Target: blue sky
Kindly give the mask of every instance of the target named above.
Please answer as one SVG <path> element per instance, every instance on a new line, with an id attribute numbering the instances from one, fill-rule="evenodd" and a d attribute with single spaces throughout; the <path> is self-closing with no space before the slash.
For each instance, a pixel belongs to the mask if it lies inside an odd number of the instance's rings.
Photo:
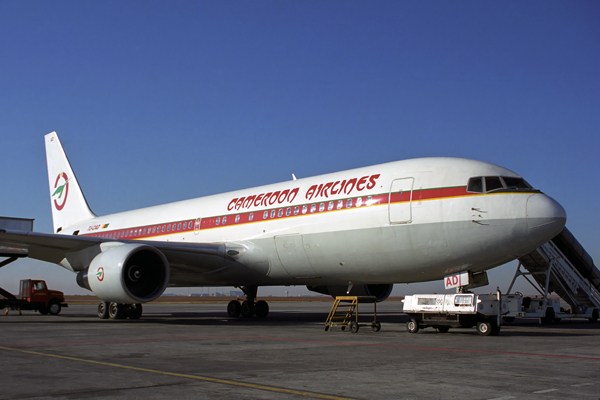
<path id="1" fill-rule="evenodd" d="M 3 150 L 0 165 L 3 173 L 0 215 L 35 218 L 36 231 L 52 231 L 43 135 L 56 129 L 94 213 L 104 214 L 287 180 L 294 174 L 301 177 L 396 160 L 426 156 L 454 156 L 485 160 L 511 169 L 560 202 L 568 212 L 568 227 L 599 263 L 598 164 L 600 120 L 600 2 L 510 1 L 501 2 L 389 1 L 196 1 L 156 2 L 44 1 L 0 2 L 0 137 Z M 74 276 L 59 267 L 22 260 L 0 270 L 1 286 L 16 290 L 18 278 L 43 276 L 59 289 L 75 292 Z M 492 271 L 493 284 L 503 285 L 516 268 L 515 264 Z"/>

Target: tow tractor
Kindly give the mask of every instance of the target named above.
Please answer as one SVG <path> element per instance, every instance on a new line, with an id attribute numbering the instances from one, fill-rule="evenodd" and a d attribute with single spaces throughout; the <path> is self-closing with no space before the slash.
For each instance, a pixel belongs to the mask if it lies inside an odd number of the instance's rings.
<path id="1" fill-rule="evenodd" d="M 6 308 L 20 311 L 23 310 L 34 310 L 44 314 L 58 315 L 63 307 L 69 307 L 65 301 L 63 292 L 47 289 L 46 281 L 42 280 L 25 279 L 20 281 L 20 293 L 18 297 L 0 287 L 0 308 Z"/>
<path id="2" fill-rule="evenodd" d="M 476 326 L 478 333 L 485 336 L 496 336 L 500 331 L 502 314 L 508 312 L 508 305 L 502 301 L 503 297 L 498 289 L 496 294 L 461 293 L 444 295 L 434 294 L 419 294 L 406 296 L 403 301 L 404 305 L 403 312 L 411 316 L 411 320 L 406 323 L 407 332 L 416 333 L 422 328 L 433 327 L 442 333 L 448 332 L 450 328 L 469 328 Z"/>

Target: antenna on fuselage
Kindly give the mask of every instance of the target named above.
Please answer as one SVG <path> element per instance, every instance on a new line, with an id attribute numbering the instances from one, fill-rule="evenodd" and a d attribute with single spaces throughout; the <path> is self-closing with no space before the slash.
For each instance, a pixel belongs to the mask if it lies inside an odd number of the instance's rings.
<path id="1" fill-rule="evenodd" d="M 294 181 L 297 180 L 297 179 L 294 173 L 292 173 L 292 177 Z"/>

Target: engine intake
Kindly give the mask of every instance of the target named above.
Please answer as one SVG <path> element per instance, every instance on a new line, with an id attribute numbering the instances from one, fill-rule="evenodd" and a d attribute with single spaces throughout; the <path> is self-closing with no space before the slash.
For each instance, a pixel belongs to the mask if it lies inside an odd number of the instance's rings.
<path id="1" fill-rule="evenodd" d="M 390 295 L 393 288 L 393 284 L 368 284 L 364 285 L 354 285 L 349 293 L 347 293 L 347 286 L 337 285 L 329 285 L 307 286 L 307 289 L 311 291 L 335 297 L 340 296 L 372 296 L 376 297 L 377 302 L 381 302 L 387 299 Z"/>
<path id="2" fill-rule="evenodd" d="M 88 268 L 80 272 L 77 276 L 77 282 L 80 286 L 90 290 L 104 301 L 120 303 L 142 303 L 152 301 L 159 297 L 165 290 L 169 281 L 170 270 L 167 258 L 157 249 L 149 245 L 124 244 L 107 249 L 95 257 Z"/>

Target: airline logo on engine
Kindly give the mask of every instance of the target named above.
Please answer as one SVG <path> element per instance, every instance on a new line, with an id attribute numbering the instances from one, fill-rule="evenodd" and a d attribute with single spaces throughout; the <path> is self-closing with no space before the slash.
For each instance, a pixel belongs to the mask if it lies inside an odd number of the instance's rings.
<path id="1" fill-rule="evenodd" d="M 327 200 L 330 196 L 343 195 L 349 196 L 365 190 L 372 190 L 376 185 L 380 174 L 375 174 L 366 176 L 313 185 L 309 188 L 304 195 L 305 200 L 310 200 L 322 198 Z M 254 207 L 263 207 L 278 206 L 286 204 L 291 204 L 296 198 L 301 188 L 296 188 L 279 191 L 265 193 L 232 199 L 227 206 L 228 211 L 244 209 L 248 209 Z"/>
<path id="2" fill-rule="evenodd" d="M 53 203 L 55 207 L 60 212 L 64 207 L 66 203 L 68 195 L 69 187 L 69 179 L 66 174 L 67 173 L 62 172 L 56 177 L 55 187 L 54 185 L 55 190 L 50 197 L 54 198 Z M 62 180 L 62 182 L 59 186 L 59 184 Z"/>
<path id="3" fill-rule="evenodd" d="M 103 267 L 99 267 L 96 272 L 96 276 L 99 281 L 103 281 L 104 277 L 104 271 Z"/>

